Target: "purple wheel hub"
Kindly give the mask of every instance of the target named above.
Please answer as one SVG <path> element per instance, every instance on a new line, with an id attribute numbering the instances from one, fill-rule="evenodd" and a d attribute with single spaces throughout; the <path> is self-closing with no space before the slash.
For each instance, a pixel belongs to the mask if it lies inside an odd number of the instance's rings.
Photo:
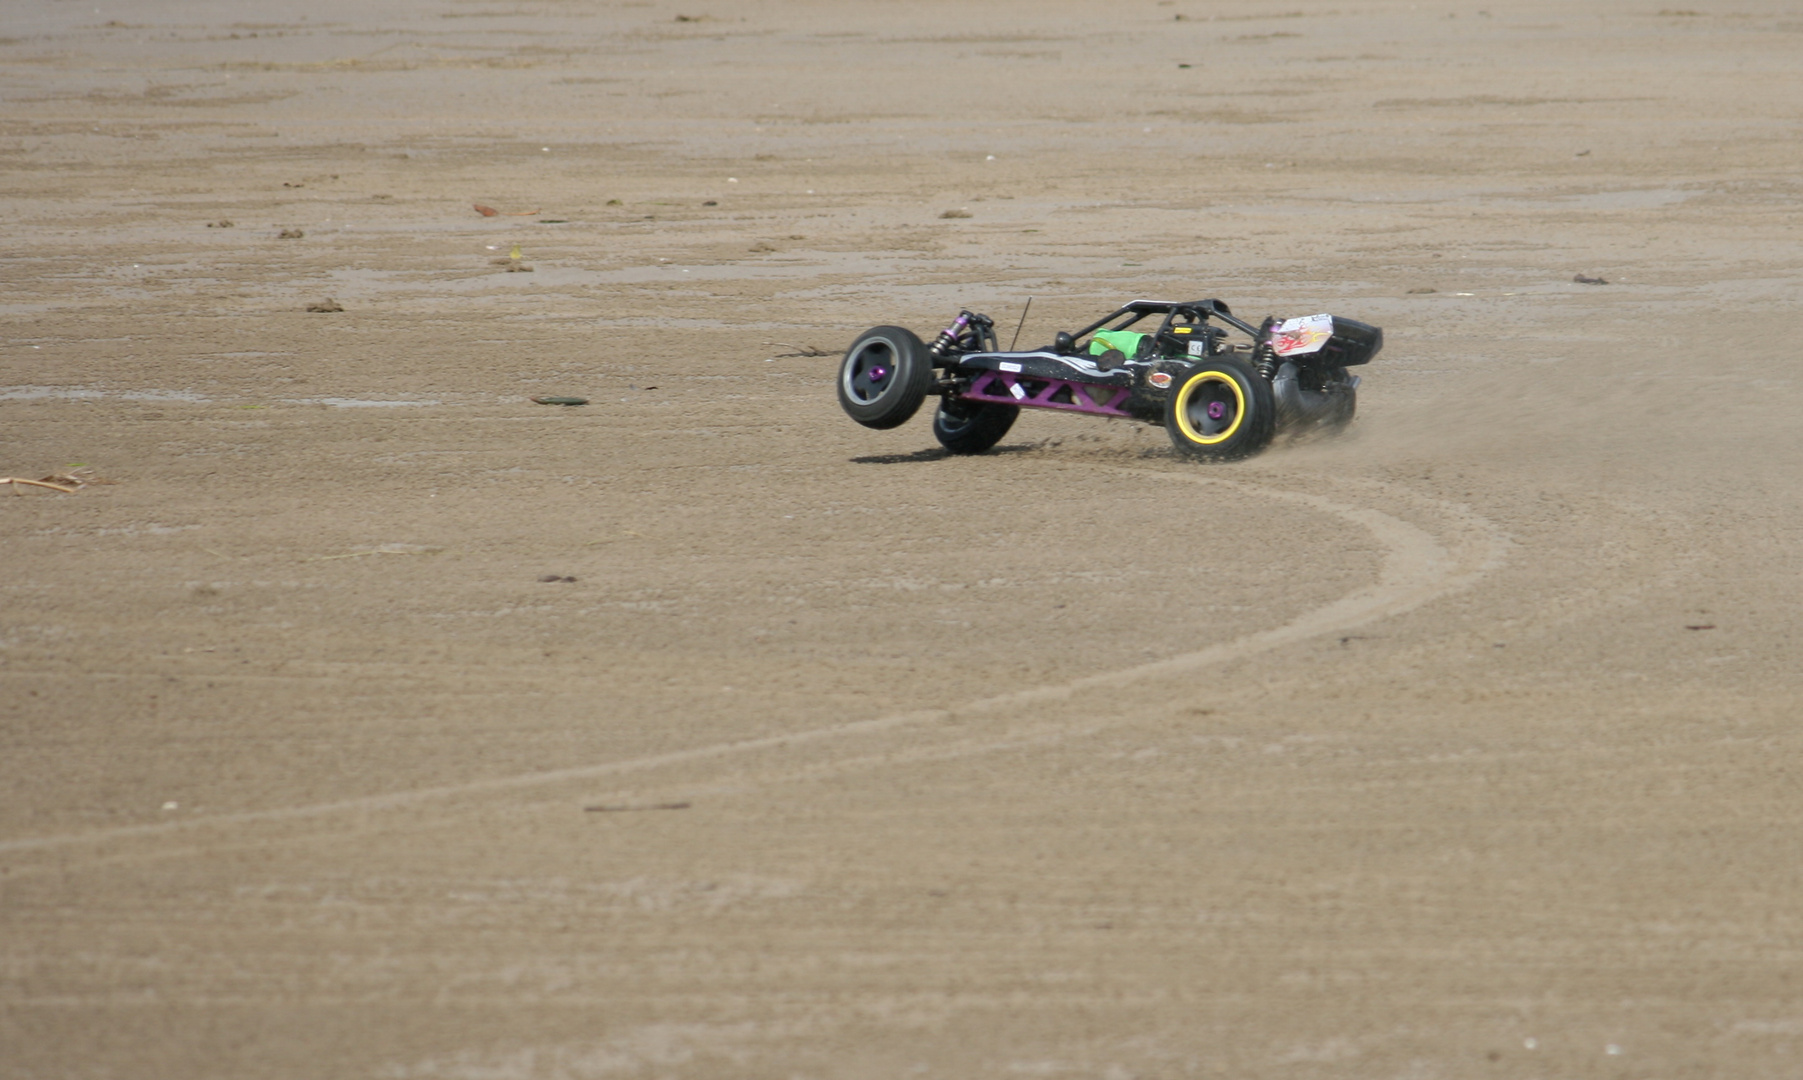
<path id="1" fill-rule="evenodd" d="M 1226 406 L 1224 402 L 1214 401 L 1208 404 L 1206 410 L 1207 416 L 1212 420 L 1220 420 L 1224 418 L 1226 414 Z"/>
<path id="2" fill-rule="evenodd" d="M 868 381 L 872 383 L 878 383 L 884 380 L 889 373 L 888 369 L 880 365 L 870 369 L 867 375 Z"/>

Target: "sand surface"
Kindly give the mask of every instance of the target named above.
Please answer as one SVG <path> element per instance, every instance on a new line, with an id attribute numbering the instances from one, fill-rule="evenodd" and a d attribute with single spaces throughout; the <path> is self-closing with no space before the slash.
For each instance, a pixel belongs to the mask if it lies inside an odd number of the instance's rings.
<path id="1" fill-rule="evenodd" d="M 1799 784 L 1803 259 L 1803 9 L 1794 1 L 1444 4 L 651 2 L 11 2 L 0 29 L 0 476 L 82 479 L 75 493 L 0 489 L 0 1076 L 5 1078 L 1794 1077 L 1803 1074 L 1803 797 Z M 1350 434 L 1215 468 L 1179 461 L 1155 427 L 1028 413 L 992 455 L 942 457 L 923 418 L 888 433 L 854 426 L 833 399 L 838 352 L 865 326 L 894 322 L 929 336 L 965 306 L 1012 327 L 1029 295 L 1028 345 L 1138 296 L 1225 299 L 1242 315 L 1341 313 L 1385 327 Z"/>

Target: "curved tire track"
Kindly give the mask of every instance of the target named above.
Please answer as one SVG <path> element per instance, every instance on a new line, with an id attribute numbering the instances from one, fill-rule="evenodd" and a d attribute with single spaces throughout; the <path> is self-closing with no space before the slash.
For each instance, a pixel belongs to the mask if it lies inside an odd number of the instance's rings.
<path id="1" fill-rule="evenodd" d="M 1316 636 L 1359 628 L 1466 588 L 1502 561 L 1505 541 L 1494 525 L 1462 506 L 1429 499 L 1392 484 L 1367 481 L 1386 494 L 1423 507 L 1443 522 L 1438 535 L 1403 519 L 1368 506 L 1351 505 L 1317 494 L 1210 476 L 1101 465 L 1102 469 L 1138 479 L 1209 486 L 1299 505 L 1341 518 L 1369 532 L 1385 550 L 1378 581 L 1276 627 L 1171 657 L 1082 677 L 1063 684 L 987 696 L 947 709 L 918 710 L 801 731 L 726 742 L 622 760 L 319 803 L 0 842 L 0 854 L 26 854 L 140 839 L 190 837 L 190 844 L 168 852 L 171 856 L 191 851 L 194 834 L 262 823 L 297 822 L 343 814 L 381 812 L 442 799 L 522 790 L 581 780 L 597 780 L 750 755 L 760 751 L 843 742 L 974 714 L 994 714 L 1068 698 L 1079 692 L 1190 672 L 1261 653 Z M 813 775 L 885 761 L 929 760 L 1062 740 L 1099 726 L 1091 722 L 1080 727 L 968 739 L 876 758 L 862 753 L 786 771 L 788 776 Z M 757 780 L 743 778 L 719 786 L 737 789 Z"/>

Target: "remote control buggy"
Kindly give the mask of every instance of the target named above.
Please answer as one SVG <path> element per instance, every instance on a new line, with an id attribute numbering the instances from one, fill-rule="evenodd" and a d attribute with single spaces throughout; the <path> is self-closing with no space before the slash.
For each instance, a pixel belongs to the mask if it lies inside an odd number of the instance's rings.
<path id="1" fill-rule="evenodd" d="M 939 397 L 932 428 L 938 441 L 953 454 L 976 454 L 989 450 L 1006 434 L 1024 407 L 1162 423 L 1179 453 L 1201 460 L 1224 461 L 1249 457 L 1263 450 L 1280 433 L 1339 430 L 1353 420 L 1359 379 L 1347 369 L 1368 363 L 1382 348 L 1382 329 L 1328 313 L 1252 324 L 1238 318 L 1218 299 L 1183 302 L 1136 300 L 1078 331 L 1058 333 L 1052 345 L 1024 351 L 999 351 L 992 319 L 966 309 L 929 345 L 905 327 L 879 326 L 860 334 L 843 357 L 837 393 L 844 411 L 863 426 L 887 430 L 909 421 L 929 396 Z"/>

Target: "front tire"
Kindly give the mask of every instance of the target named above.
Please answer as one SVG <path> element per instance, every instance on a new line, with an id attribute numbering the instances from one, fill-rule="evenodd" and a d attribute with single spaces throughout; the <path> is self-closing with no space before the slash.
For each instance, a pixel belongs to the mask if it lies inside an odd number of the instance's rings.
<path id="1" fill-rule="evenodd" d="M 980 454 L 991 448 L 1008 432 L 1021 410 L 1016 406 L 995 403 L 971 402 L 946 396 L 941 402 L 934 416 L 933 431 L 938 442 L 953 454 L 966 455 Z"/>
<path id="2" fill-rule="evenodd" d="M 1225 355 L 1198 360 L 1179 377 L 1167 400 L 1165 418 L 1167 431 L 1177 451 L 1189 457 L 1207 461 L 1231 461 L 1253 456 L 1267 447 L 1275 435 L 1276 409 L 1271 385 L 1243 360 Z"/>
<path id="3" fill-rule="evenodd" d="M 838 397 L 843 410 L 858 423 L 873 429 L 895 428 L 911 418 L 923 402 L 932 383 L 933 371 L 930 352 L 917 336 L 903 327 L 881 326 L 866 331 L 851 344 L 842 363 L 838 381 Z"/>

